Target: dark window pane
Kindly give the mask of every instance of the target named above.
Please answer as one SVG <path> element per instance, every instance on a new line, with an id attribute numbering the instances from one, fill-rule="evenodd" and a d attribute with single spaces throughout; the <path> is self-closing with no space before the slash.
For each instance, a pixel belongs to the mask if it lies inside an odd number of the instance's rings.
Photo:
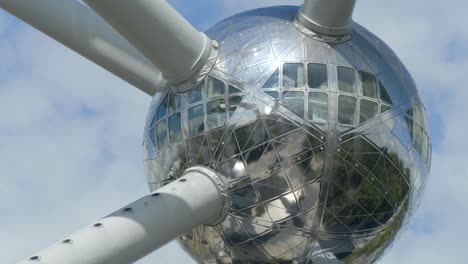
<path id="1" fill-rule="evenodd" d="M 355 125 L 356 112 L 357 104 L 356 98 L 347 96 L 339 96 L 338 109 L 338 122 L 342 124 L 351 125 Z"/>
<path id="2" fill-rule="evenodd" d="M 359 72 L 360 77 L 362 85 L 362 95 L 367 97 L 376 98 L 377 98 L 377 85 L 375 76 L 371 74 L 364 72 Z"/>
<path id="3" fill-rule="evenodd" d="M 177 142 L 181 140 L 182 138 L 181 119 L 181 115 L 180 113 L 176 113 L 169 118 L 169 134 L 170 142 Z"/>
<path id="4" fill-rule="evenodd" d="M 242 100 L 242 97 L 240 96 L 234 96 L 229 98 L 229 117 L 231 117 L 239 106 Z"/>
<path id="5" fill-rule="evenodd" d="M 231 85 L 229 85 L 229 94 L 241 93 L 242 91 L 239 89 Z"/>
<path id="6" fill-rule="evenodd" d="M 164 120 L 157 125 L 156 131 L 157 137 L 157 141 L 158 149 L 162 149 L 166 147 L 167 147 L 168 143 L 167 136 L 167 126 L 165 120 Z"/>
<path id="7" fill-rule="evenodd" d="M 283 95 L 283 101 L 284 105 L 297 114 L 302 117 L 304 117 L 304 96 L 303 92 L 284 92 Z"/>
<path id="8" fill-rule="evenodd" d="M 310 88 L 327 90 L 328 88 L 327 66 L 322 64 L 308 64 L 308 84 Z"/>
<path id="9" fill-rule="evenodd" d="M 191 135 L 195 135 L 200 133 L 204 131 L 205 128 L 204 123 L 204 114 L 203 105 L 199 105 L 188 109 L 188 117 L 189 121 L 190 133 Z"/>
<path id="10" fill-rule="evenodd" d="M 207 125 L 208 129 L 212 129 L 220 127 L 224 125 L 225 124 L 226 114 L 226 106 L 225 101 L 223 98 L 222 100 L 218 100 L 210 102 L 207 105 L 208 118 L 207 119 Z"/>
<path id="11" fill-rule="evenodd" d="M 393 103 L 387 91 L 386 90 L 386 89 L 381 82 L 379 82 L 380 92 L 380 99 L 384 102 L 392 105 Z"/>
<path id="12" fill-rule="evenodd" d="M 224 96 L 225 90 L 225 86 L 224 82 L 215 78 L 209 76 L 207 88 L 208 94 L 208 98 L 212 98 L 220 96 Z"/>
<path id="13" fill-rule="evenodd" d="M 283 65 L 283 87 L 289 87 L 293 88 L 298 87 L 302 87 L 304 84 L 304 73 L 303 64 L 295 63 L 287 63 Z"/>
<path id="14" fill-rule="evenodd" d="M 159 107 L 157 112 L 157 116 L 156 121 L 158 121 L 166 115 L 167 111 L 168 101 L 168 96 L 170 95 L 167 95 L 163 100 Z"/>
<path id="15" fill-rule="evenodd" d="M 278 92 L 270 91 L 266 91 L 265 93 L 275 99 L 279 99 L 279 94 Z"/>
<path id="16" fill-rule="evenodd" d="M 328 121 L 328 95 L 324 93 L 309 93 L 308 104 L 309 109 L 308 110 L 308 115 L 310 120 L 317 121 L 324 121 L 324 122 Z"/>
<path id="17" fill-rule="evenodd" d="M 181 105 L 181 96 L 179 95 L 172 95 L 171 93 L 169 103 L 169 112 L 174 112 L 180 109 Z"/>
<path id="18" fill-rule="evenodd" d="M 377 116 L 378 114 L 378 104 L 374 102 L 366 100 L 361 100 L 360 103 L 360 124 L 361 124 Z"/>
<path id="19" fill-rule="evenodd" d="M 278 88 L 279 86 L 279 69 L 276 69 L 275 72 L 274 72 L 263 86 L 262 88 Z"/>
<path id="20" fill-rule="evenodd" d="M 384 113 L 392 109 L 390 108 L 392 107 L 383 104 L 381 106 L 381 113 Z"/>
<path id="21" fill-rule="evenodd" d="M 414 117 L 414 112 L 413 108 L 412 108 L 408 110 L 407 109 L 406 114 L 412 118 Z"/>
<path id="22" fill-rule="evenodd" d="M 353 69 L 344 67 L 339 67 L 337 68 L 338 80 L 338 87 L 339 91 L 351 93 L 355 93 L 355 72 Z"/>
<path id="23" fill-rule="evenodd" d="M 407 117 L 405 117 L 406 122 L 408 127 L 411 138 L 412 139 L 413 139 L 413 135 L 414 125 L 413 120 Z"/>
<path id="24" fill-rule="evenodd" d="M 203 97 L 202 96 L 204 89 L 204 81 L 203 81 L 198 85 L 191 91 L 190 90 L 189 99 L 189 104 L 195 103 L 201 101 Z"/>
<path id="25" fill-rule="evenodd" d="M 414 134 L 414 149 L 420 154 L 422 153 L 423 139 L 424 134 L 423 130 L 420 126 L 416 124 L 414 127 L 415 127 Z"/>

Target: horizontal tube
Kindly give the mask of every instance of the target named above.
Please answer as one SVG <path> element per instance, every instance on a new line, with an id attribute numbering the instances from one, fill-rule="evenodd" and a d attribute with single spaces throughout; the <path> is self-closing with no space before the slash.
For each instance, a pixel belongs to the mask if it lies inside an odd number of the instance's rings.
<path id="1" fill-rule="evenodd" d="M 153 96 L 157 89 L 164 86 L 165 82 L 159 70 L 152 64 L 134 47 L 101 18 L 88 8 L 73 0 L 0 0 L 0 7 L 83 56 L 146 93 Z"/>
<path id="2" fill-rule="evenodd" d="M 224 213 L 226 206 L 223 197 L 223 192 L 218 188 L 218 184 L 213 177 L 216 173 L 204 167 L 195 167 L 187 171 L 183 177 L 132 203 L 87 227 L 73 234 L 61 241 L 19 263 L 20 264 L 31 264 L 34 259 L 37 263 L 58 264 L 117 264 L 132 263 L 152 252 L 181 235 L 190 231 L 196 226 L 206 224 L 216 224 L 225 217 Z"/>
<path id="3" fill-rule="evenodd" d="M 162 72 L 164 78 L 171 84 L 180 84 L 190 79 L 198 73 L 205 65 L 212 51 L 212 47 L 211 40 L 204 34 L 198 31 L 187 21 L 165 0 L 84 0 L 88 5 L 100 15 L 117 31 L 131 43 L 150 61 Z"/>

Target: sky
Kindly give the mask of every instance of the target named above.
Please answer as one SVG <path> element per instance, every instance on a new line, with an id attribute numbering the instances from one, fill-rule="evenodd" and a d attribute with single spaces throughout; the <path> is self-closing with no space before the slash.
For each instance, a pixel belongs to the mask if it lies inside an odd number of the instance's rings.
<path id="1" fill-rule="evenodd" d="M 0 263 L 13 263 L 89 224 L 148 192 L 144 174 L 142 141 L 144 124 L 151 98 L 114 76 L 6 13 L 0 9 L 0 249 Z M 410 70 L 418 85 L 429 115 L 434 150 L 431 174 L 421 206 L 411 224 L 379 264 L 416 264 L 465 263 L 468 256 L 467 228 L 468 218 L 468 120 L 466 113 L 468 101 L 468 88 L 463 80 L 468 75 L 468 2 L 461 0 L 434 1 L 430 0 L 395 1 L 375 0 L 358 0 L 353 20 L 368 28 L 389 44 Z M 201 31 L 205 30 L 227 16 L 253 8 L 282 4 L 300 4 L 300 1 L 210 0 L 189 1 L 169 0 L 171 4 Z M 138 264 L 162 263 L 185 264 L 194 263 L 176 244 L 172 243 L 141 260 Z"/>

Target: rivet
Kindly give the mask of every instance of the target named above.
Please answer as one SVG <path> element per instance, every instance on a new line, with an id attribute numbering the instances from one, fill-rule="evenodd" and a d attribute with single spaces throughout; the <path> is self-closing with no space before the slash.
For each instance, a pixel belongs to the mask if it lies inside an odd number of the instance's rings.
<path id="1" fill-rule="evenodd" d="M 128 207 L 124 209 L 124 212 L 128 212 L 132 211 L 132 208 Z"/>
<path id="2" fill-rule="evenodd" d="M 152 195 L 153 197 L 157 197 L 160 196 L 160 193 L 153 193 Z"/>
<path id="3" fill-rule="evenodd" d="M 39 256 L 34 256 L 29 259 L 31 260 L 39 260 L 40 259 Z"/>
<path id="4" fill-rule="evenodd" d="M 186 182 L 188 180 L 186 179 L 180 179 L 179 182 Z"/>
<path id="5" fill-rule="evenodd" d="M 102 223 L 98 223 L 94 224 L 94 227 L 101 227 L 102 225 Z"/>

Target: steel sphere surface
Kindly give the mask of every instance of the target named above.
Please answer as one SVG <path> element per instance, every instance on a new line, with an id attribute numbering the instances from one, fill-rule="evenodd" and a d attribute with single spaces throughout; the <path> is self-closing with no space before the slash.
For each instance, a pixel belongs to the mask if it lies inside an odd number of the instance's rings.
<path id="1" fill-rule="evenodd" d="M 402 63 L 385 43 L 355 22 L 350 40 L 338 39 L 333 45 L 318 37 L 309 35 L 294 23 L 299 7 L 283 6 L 253 10 L 230 17 L 208 30 L 205 34 L 219 43 L 219 56 L 208 77 L 189 92 L 180 94 L 168 92 L 155 94 L 149 111 L 144 140 L 147 181 L 152 191 L 180 177 L 187 168 L 200 165 L 208 167 L 220 175 L 231 199 L 230 213 L 221 224 L 214 226 L 200 226 L 178 240 L 199 263 L 374 263 L 392 243 L 418 205 L 429 171 L 431 159 L 430 133 L 424 107 L 412 78 Z"/>

